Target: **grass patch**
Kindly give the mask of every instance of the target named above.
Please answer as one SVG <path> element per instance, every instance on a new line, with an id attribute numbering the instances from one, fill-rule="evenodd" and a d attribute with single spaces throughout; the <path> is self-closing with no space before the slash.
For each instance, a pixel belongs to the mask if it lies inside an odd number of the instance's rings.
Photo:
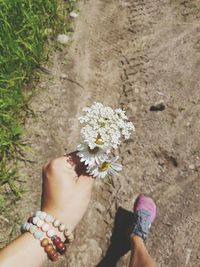
<path id="1" fill-rule="evenodd" d="M 27 100 L 23 90 L 24 84 L 29 83 L 33 70 L 46 58 L 45 47 L 45 41 L 48 33 L 51 32 L 52 36 L 65 27 L 67 21 L 64 21 L 62 12 L 71 11 L 74 7 L 75 1 L 66 1 L 66 7 L 61 12 L 58 1 L 54 0 L 0 0 L 0 123 L 1 127 L 0 134 L 0 207 L 4 204 L 4 189 L 7 185 L 16 196 L 20 196 L 20 190 L 16 185 L 17 174 L 15 166 L 17 156 L 24 146 L 20 140 L 20 137 L 23 132 L 23 118 L 27 103 Z"/>

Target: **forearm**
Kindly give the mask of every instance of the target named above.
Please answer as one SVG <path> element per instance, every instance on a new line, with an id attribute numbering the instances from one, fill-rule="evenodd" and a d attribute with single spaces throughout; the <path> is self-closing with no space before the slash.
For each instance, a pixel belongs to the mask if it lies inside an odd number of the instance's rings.
<path id="1" fill-rule="evenodd" d="M 40 245 L 40 241 L 35 239 L 34 238 L 32 234 L 28 233 L 24 233 L 24 234 L 20 236 L 0 251 L 0 266 L 3 267 L 23 266 L 32 267 L 38 267 L 42 265 L 45 261 L 47 258 L 47 256 L 44 250 Z"/>

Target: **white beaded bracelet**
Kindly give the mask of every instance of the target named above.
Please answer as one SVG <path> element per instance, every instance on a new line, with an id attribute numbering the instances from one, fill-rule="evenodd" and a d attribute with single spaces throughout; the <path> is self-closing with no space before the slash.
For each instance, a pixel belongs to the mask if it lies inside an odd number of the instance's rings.
<path id="1" fill-rule="evenodd" d="M 24 223 L 21 227 L 21 231 L 22 233 L 26 232 L 30 232 L 35 238 L 40 240 L 44 237 L 44 233 L 39 229 L 38 228 L 38 227 L 31 223 Z"/>
<path id="2" fill-rule="evenodd" d="M 49 224 L 47 223 L 50 223 L 61 232 L 63 232 L 64 235 L 68 243 L 71 243 L 74 239 L 74 235 L 67 229 L 66 228 L 65 224 L 61 223 L 58 219 L 53 219 L 55 218 L 51 215 L 43 211 L 37 211 L 32 219 L 32 223 L 38 227 L 41 228 L 42 231 L 46 232 L 47 236 L 51 238 L 55 233 L 54 229 L 51 229 Z"/>

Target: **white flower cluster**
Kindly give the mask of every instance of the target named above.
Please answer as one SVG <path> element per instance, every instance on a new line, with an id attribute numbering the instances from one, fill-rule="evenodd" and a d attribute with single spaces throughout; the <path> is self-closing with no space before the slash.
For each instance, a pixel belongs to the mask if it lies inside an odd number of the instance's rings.
<path id="1" fill-rule="evenodd" d="M 116 163 L 117 158 L 110 159 L 110 153 L 112 149 L 116 149 L 121 142 L 123 137 L 127 140 L 130 136 L 131 132 L 135 130 L 133 123 L 129 121 L 123 110 L 119 109 L 112 110 L 112 108 L 103 106 L 101 103 L 96 102 L 90 107 L 84 108 L 85 115 L 79 118 L 80 122 L 83 126 L 81 130 L 82 142 L 77 148 L 79 157 L 80 157 L 82 162 L 85 162 L 85 166 L 86 164 L 88 173 L 95 177 L 104 178 L 109 175 L 114 175 L 118 173 L 122 168 L 121 164 Z"/>
<path id="2" fill-rule="evenodd" d="M 81 116 L 79 119 L 82 124 L 85 124 L 81 130 L 81 134 L 84 141 L 92 149 L 98 145 L 102 146 L 105 148 L 112 148 L 116 149 L 119 144 L 120 144 L 121 140 L 120 140 L 123 135 L 125 139 L 128 139 L 132 130 L 134 130 L 134 125 L 128 119 L 123 110 L 119 109 L 114 110 L 109 107 L 105 107 L 100 103 L 96 103 L 90 107 L 82 109 L 86 112 L 85 116 Z M 97 141 L 99 135 L 102 142 L 99 143 Z"/>

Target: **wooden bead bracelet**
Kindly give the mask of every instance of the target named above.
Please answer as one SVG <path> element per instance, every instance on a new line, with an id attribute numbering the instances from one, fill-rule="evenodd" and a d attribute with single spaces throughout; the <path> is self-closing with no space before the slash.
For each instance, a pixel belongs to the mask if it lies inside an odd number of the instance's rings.
<path id="1" fill-rule="evenodd" d="M 45 252 L 46 252 L 49 259 L 53 261 L 59 260 L 58 259 L 58 254 L 56 250 L 54 248 L 52 242 L 51 244 L 47 238 L 44 238 L 44 233 L 36 226 L 29 222 L 22 225 L 21 230 L 22 233 L 27 232 L 31 232 L 29 233 L 33 234 L 34 238 L 41 240 L 41 246 L 44 247 Z"/>
<path id="2" fill-rule="evenodd" d="M 41 211 L 37 211 L 35 214 L 28 219 L 28 222 L 22 225 L 21 230 L 23 232 L 29 232 L 33 234 L 34 238 L 41 240 L 40 244 L 44 249 L 44 250 L 47 254 L 48 258 L 53 261 L 57 261 L 58 259 L 58 253 L 62 255 L 66 252 L 67 249 L 65 243 L 71 243 L 74 239 L 73 233 L 71 233 L 67 228 L 66 230 L 66 226 L 49 214 L 45 212 Z M 55 231 L 51 226 L 51 224 L 54 228 L 58 228 L 59 231 L 63 233 L 64 237 L 66 238 L 65 242 L 62 241 L 60 237 L 57 236 Z M 47 237 L 45 239 L 44 237 L 45 233 Z M 52 243 L 48 240 L 51 239 Z"/>

